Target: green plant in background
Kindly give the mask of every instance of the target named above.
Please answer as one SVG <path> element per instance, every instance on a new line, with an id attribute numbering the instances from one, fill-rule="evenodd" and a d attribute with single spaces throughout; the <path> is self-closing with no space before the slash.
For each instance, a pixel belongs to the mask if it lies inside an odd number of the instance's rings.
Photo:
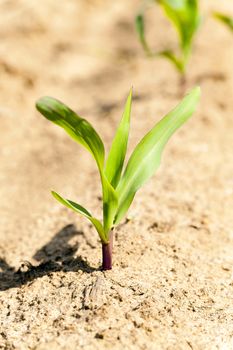
<path id="1" fill-rule="evenodd" d="M 233 17 L 231 17 L 219 12 L 215 12 L 214 14 L 213 12 L 213 16 L 218 20 L 224 24 L 232 31 L 233 31 Z"/>
<path id="2" fill-rule="evenodd" d="M 112 268 L 112 248 L 113 236 L 112 229 L 122 220 L 129 208 L 137 191 L 154 173 L 159 166 L 162 152 L 166 143 L 174 132 L 191 116 L 194 111 L 200 95 L 199 87 L 192 89 L 191 93 L 184 97 L 180 104 L 155 125 L 142 139 L 135 148 L 124 170 L 123 167 L 127 149 L 130 121 L 132 91 L 129 93 L 121 121 L 114 138 L 107 159 L 105 156 L 105 150 L 104 145 L 99 135 L 88 121 L 82 118 L 64 104 L 53 98 L 49 97 L 43 97 L 37 101 L 36 107 L 44 117 L 63 128 L 73 139 L 89 151 L 95 160 L 99 171 L 102 188 L 103 204 L 103 219 L 102 221 L 92 216 L 92 214 L 82 206 L 68 199 L 65 199 L 52 190 L 52 195 L 60 202 L 67 207 L 84 216 L 91 221 L 98 233 L 102 244 L 102 249 L 103 261 L 102 268 L 105 270 Z"/>
<path id="3" fill-rule="evenodd" d="M 161 6 L 164 12 L 177 32 L 179 37 L 180 55 L 175 54 L 171 49 L 167 49 L 160 52 L 153 53 L 153 51 L 151 50 L 145 37 L 145 31 L 144 14 L 145 6 L 143 6 L 143 9 L 139 15 L 137 16 L 135 21 L 136 25 L 136 29 L 141 43 L 144 50 L 148 56 L 161 56 L 166 58 L 172 62 L 179 72 L 183 75 L 185 74 L 185 70 L 192 50 L 194 36 L 197 31 L 201 18 L 199 12 L 198 4 L 198 0 L 153 0 Z"/>

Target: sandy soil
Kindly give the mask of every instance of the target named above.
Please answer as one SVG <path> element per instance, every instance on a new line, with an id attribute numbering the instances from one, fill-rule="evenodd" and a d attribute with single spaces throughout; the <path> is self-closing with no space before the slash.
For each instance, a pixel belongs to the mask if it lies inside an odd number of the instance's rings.
<path id="1" fill-rule="evenodd" d="M 232 64 L 233 60 L 232 33 L 208 16 L 212 7 L 233 12 L 232 1 L 204 1 L 203 8 L 206 17 L 195 44 L 187 78 L 187 90 L 198 83 L 202 89 L 202 99 L 195 115 L 173 138 L 164 152 L 162 165 L 156 176 L 137 195 L 126 220 L 115 230 L 114 269 L 104 273 L 100 272 L 101 248 L 97 235 L 85 220 L 59 205 L 50 195 L 51 188 L 83 204 L 96 215 L 100 215 L 100 192 L 98 176 L 93 160 L 61 130 L 45 120 L 35 111 L 34 104 L 36 99 L 43 95 L 51 95 L 64 101 L 93 123 L 109 146 L 122 112 L 123 105 L 130 86 L 134 85 L 134 95 L 130 151 L 147 130 L 178 102 L 183 92 L 179 84 L 179 77 L 169 63 L 163 60 L 146 60 L 137 41 L 132 23 L 140 1 L 71 0 L 67 1 L 46 0 L 1 0 L 0 5 L 0 120 L 1 124 L 0 139 L 0 349 L 38 350 L 69 349 L 121 349 L 192 350 L 233 349 L 233 224 L 232 99 L 233 77 Z M 165 48 L 166 43 L 175 47 L 175 36 L 156 6 L 148 16 L 148 36 L 155 48 Z"/>

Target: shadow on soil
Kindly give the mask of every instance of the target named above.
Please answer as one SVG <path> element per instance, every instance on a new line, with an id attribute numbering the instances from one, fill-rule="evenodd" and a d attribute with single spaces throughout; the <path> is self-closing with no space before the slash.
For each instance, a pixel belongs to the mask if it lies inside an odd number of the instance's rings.
<path id="1" fill-rule="evenodd" d="M 66 226 L 56 234 L 50 242 L 45 245 L 34 254 L 33 259 L 37 260 L 40 264 L 34 267 L 30 262 L 24 261 L 18 270 L 13 267 L 8 265 L 4 259 L 0 258 L 0 292 L 12 288 L 19 287 L 33 280 L 57 271 L 76 271 L 81 270 L 88 273 L 98 270 L 98 269 L 93 268 L 84 260 L 80 257 L 74 257 L 75 252 L 78 250 L 78 244 L 70 246 L 69 242 L 74 236 L 83 235 L 83 232 L 77 230 L 73 224 L 71 224 Z"/>

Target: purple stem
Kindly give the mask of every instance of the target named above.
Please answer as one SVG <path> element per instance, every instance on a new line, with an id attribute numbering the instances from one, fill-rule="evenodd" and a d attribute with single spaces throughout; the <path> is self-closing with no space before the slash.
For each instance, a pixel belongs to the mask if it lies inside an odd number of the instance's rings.
<path id="1" fill-rule="evenodd" d="M 105 244 L 102 244 L 102 269 L 104 270 L 108 270 L 112 269 L 112 260 L 113 242 L 113 231 L 111 231 L 109 237 L 109 243 Z"/>

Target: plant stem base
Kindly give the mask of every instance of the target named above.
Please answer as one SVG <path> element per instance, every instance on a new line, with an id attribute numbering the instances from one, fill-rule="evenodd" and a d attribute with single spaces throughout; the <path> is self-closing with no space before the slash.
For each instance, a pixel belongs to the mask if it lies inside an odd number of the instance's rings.
<path id="1" fill-rule="evenodd" d="M 111 230 L 109 238 L 109 243 L 105 244 L 102 244 L 102 270 L 111 270 L 112 268 L 112 261 L 113 243 L 113 233 Z"/>

